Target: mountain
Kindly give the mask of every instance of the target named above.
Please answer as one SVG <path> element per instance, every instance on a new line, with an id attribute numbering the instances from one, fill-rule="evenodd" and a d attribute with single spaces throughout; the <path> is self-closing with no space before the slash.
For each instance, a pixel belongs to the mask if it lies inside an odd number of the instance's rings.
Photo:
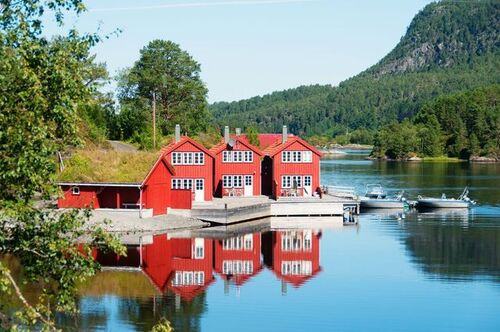
<path id="1" fill-rule="evenodd" d="M 374 129 L 395 120 L 401 121 L 416 114 L 423 104 L 439 96 L 473 89 L 482 86 L 500 82 L 499 30 L 500 2 L 483 0 L 462 2 L 446 1 L 429 4 L 414 17 L 405 34 L 393 50 L 376 64 L 365 71 L 341 83 L 337 87 L 325 86 L 304 86 L 235 102 L 219 102 L 209 106 L 218 125 L 243 126 L 255 126 L 261 131 L 278 132 L 282 124 L 288 124 L 292 133 L 308 136 L 322 134 L 333 136 L 346 130 L 359 128 Z"/>

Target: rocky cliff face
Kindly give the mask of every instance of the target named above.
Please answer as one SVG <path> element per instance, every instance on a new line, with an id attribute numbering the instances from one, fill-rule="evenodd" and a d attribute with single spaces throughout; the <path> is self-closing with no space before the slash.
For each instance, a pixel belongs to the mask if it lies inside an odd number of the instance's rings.
<path id="1" fill-rule="evenodd" d="M 405 35 L 394 49 L 377 64 L 367 71 L 378 76 L 427 70 L 435 68 L 447 68 L 457 64 L 462 64 L 472 61 L 474 57 L 490 53 L 498 52 L 500 41 L 499 33 L 500 27 L 500 2 L 490 1 L 475 1 L 461 2 L 444 1 L 426 6 L 412 21 Z"/>

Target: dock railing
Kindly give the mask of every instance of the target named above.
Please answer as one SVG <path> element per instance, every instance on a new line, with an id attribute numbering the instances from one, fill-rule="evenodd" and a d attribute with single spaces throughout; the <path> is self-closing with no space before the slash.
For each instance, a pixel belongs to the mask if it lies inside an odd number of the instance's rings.
<path id="1" fill-rule="evenodd" d="M 322 188 L 323 192 L 329 195 L 339 197 L 346 198 L 350 198 L 354 199 L 357 198 L 354 187 L 342 186 L 323 185 Z"/>

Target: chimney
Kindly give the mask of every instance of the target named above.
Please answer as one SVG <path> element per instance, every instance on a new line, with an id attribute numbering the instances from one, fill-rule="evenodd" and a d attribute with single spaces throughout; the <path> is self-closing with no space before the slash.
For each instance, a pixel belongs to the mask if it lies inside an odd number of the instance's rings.
<path id="1" fill-rule="evenodd" d="M 236 128 L 235 130 L 236 136 L 240 136 L 241 134 L 241 128 Z"/>
<path id="2" fill-rule="evenodd" d="M 283 144 L 287 142 L 288 137 L 287 126 L 285 125 L 283 126 L 282 135 L 282 142 Z"/>
<path id="3" fill-rule="evenodd" d="M 225 126 L 224 129 L 224 142 L 227 143 L 229 142 L 229 126 Z"/>
<path id="4" fill-rule="evenodd" d="M 181 142 L 180 141 L 180 126 L 181 125 L 177 124 L 175 126 L 175 143 Z"/>

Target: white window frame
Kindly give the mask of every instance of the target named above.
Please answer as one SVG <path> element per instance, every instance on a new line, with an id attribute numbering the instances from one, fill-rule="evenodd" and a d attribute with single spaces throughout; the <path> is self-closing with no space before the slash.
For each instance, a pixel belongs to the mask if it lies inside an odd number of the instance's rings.
<path id="1" fill-rule="evenodd" d="M 312 151 L 308 150 L 295 150 L 291 151 L 283 151 L 282 154 L 282 162 L 285 163 L 312 163 L 313 159 L 312 155 Z"/>
<path id="2" fill-rule="evenodd" d="M 293 175 L 291 181 L 291 185 L 293 189 L 294 185 L 294 182 L 297 182 L 297 188 L 302 188 L 303 181 L 302 180 L 302 176 L 298 175 Z"/>
<path id="3" fill-rule="evenodd" d="M 304 186 L 312 186 L 312 176 L 310 175 L 305 175 L 304 178 L 304 182 L 303 180 Z M 308 182 L 309 184 L 306 183 Z"/>
<path id="4" fill-rule="evenodd" d="M 245 151 L 244 152 L 244 162 L 253 162 L 253 151 L 249 150 Z"/>
<path id="5" fill-rule="evenodd" d="M 80 187 L 76 186 L 72 187 L 72 195 L 77 196 L 81 195 L 80 194 Z"/>
<path id="6" fill-rule="evenodd" d="M 193 255 L 194 259 L 203 259 L 204 257 L 204 239 L 202 238 L 195 238 L 194 240 L 193 251 Z"/>
<path id="7" fill-rule="evenodd" d="M 303 151 L 302 154 L 302 162 L 307 163 L 311 163 L 312 161 L 312 151 Z"/>
<path id="8" fill-rule="evenodd" d="M 182 153 L 178 152 L 173 152 L 171 156 L 172 161 L 172 165 L 182 165 Z"/>
<path id="9" fill-rule="evenodd" d="M 292 176 L 288 175 L 283 175 L 281 180 L 282 180 L 281 184 L 282 184 L 281 188 L 292 188 Z"/>
<path id="10" fill-rule="evenodd" d="M 223 162 L 232 162 L 232 155 L 231 151 L 223 151 Z"/>

